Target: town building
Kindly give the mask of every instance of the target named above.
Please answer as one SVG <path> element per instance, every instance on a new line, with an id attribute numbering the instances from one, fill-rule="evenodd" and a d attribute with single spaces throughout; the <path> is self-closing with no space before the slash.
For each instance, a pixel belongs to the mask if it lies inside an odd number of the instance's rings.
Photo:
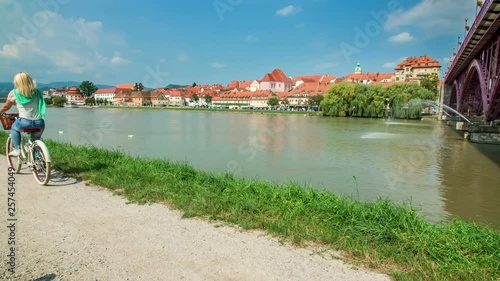
<path id="1" fill-rule="evenodd" d="M 114 96 L 115 98 L 117 88 L 106 88 L 102 89 L 98 89 L 94 94 L 94 97 L 96 101 L 99 99 L 104 100 L 102 101 L 107 100 L 107 103 L 112 104 L 114 104 Z"/>
<path id="2" fill-rule="evenodd" d="M 270 90 L 274 92 L 287 92 L 291 90 L 293 82 L 291 78 L 287 77 L 281 69 L 274 69 L 272 73 L 267 73 L 261 81 L 260 84 L 260 90 Z"/>
<path id="3" fill-rule="evenodd" d="M 406 59 L 398 65 L 395 69 L 395 80 L 400 82 L 409 81 L 413 81 L 418 82 L 429 74 L 434 73 L 439 77 L 441 65 L 437 60 L 433 59 L 426 55 L 418 57 L 411 57 Z"/>
<path id="4" fill-rule="evenodd" d="M 83 105 L 85 99 L 83 95 L 78 88 L 74 87 L 72 87 L 67 91 L 65 96 L 68 104 L 72 104 Z"/>

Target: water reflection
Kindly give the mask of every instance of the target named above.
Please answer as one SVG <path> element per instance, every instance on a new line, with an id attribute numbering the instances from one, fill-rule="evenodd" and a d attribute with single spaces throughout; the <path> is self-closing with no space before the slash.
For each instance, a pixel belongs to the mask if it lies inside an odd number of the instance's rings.
<path id="1" fill-rule="evenodd" d="M 493 145 L 475 144 L 458 139 L 452 133 L 447 140 L 448 146 L 441 149 L 440 154 L 440 160 L 441 178 L 443 186 L 442 193 L 445 203 L 445 208 L 446 212 L 454 216 L 483 223 L 487 223 L 495 227 L 500 228 L 500 208 L 491 206 L 499 206 L 500 183 L 499 162 L 499 155 L 498 146 Z"/>
<path id="2" fill-rule="evenodd" d="M 439 221 L 452 215 L 492 224 L 500 222 L 500 205 L 495 196 L 500 192 L 500 146 L 470 144 L 449 127 L 437 122 L 396 120 L 308 117 L 300 115 L 277 115 L 159 110 L 113 110 L 57 109 L 49 108 L 45 137 L 78 144 L 88 144 L 125 151 L 130 154 L 144 157 L 167 158 L 174 161 L 187 161 L 196 168 L 212 172 L 230 171 L 242 176 L 277 182 L 294 181 L 311 184 L 334 193 L 361 199 L 372 199 L 381 197 L 410 202 L 413 206 L 423 208 L 422 214 L 431 221 Z"/>

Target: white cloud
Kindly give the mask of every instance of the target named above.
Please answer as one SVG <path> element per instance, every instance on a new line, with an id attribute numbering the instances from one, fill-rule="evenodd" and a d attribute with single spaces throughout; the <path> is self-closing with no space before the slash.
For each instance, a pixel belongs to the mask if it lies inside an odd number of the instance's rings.
<path id="1" fill-rule="evenodd" d="M 226 67 L 226 65 L 222 63 L 216 63 L 218 62 L 212 64 L 212 68 L 222 68 Z"/>
<path id="2" fill-rule="evenodd" d="M 288 16 L 296 14 L 302 11 L 302 9 L 298 7 L 296 7 L 292 5 L 285 7 L 276 11 L 276 14 L 280 16 Z"/>
<path id="3" fill-rule="evenodd" d="M 104 30 L 103 23 L 98 21 L 89 21 L 83 18 L 67 18 L 55 12 L 37 9 L 23 2 L 16 1 L 13 12 L 16 18 L 22 18 L 27 19 L 20 24 L 4 16 L 0 17 L 0 31 L 7 36 L 0 37 L 0 57 L 2 64 L 7 66 L 6 71 L 13 73 L 22 69 L 30 72 L 38 81 L 52 81 L 62 79 L 78 79 L 82 77 L 94 77 L 97 73 L 111 71 L 114 64 L 119 64 L 129 62 L 119 52 L 128 52 L 128 45 L 122 37 Z M 13 5 L 11 0 L 0 4 L 2 11 L 6 3 Z"/>
<path id="4" fill-rule="evenodd" d="M 395 43 L 404 43 L 412 41 L 416 38 L 409 33 L 407 32 L 403 32 L 389 38 L 389 41 Z"/>
<path id="5" fill-rule="evenodd" d="M 190 59 L 188 54 L 184 53 L 180 53 L 179 55 L 178 53 L 177 59 L 182 62 L 185 62 L 189 60 Z"/>
<path id="6" fill-rule="evenodd" d="M 256 41 L 257 40 L 255 36 L 251 35 L 247 35 L 245 39 L 247 41 Z"/>
<path id="7" fill-rule="evenodd" d="M 129 61 L 121 56 L 119 52 L 116 52 L 114 56 L 111 60 L 111 62 L 113 65 L 117 65 L 128 64 Z"/>
<path id="8" fill-rule="evenodd" d="M 5 44 L 0 50 L 0 56 L 8 57 L 13 58 L 18 58 L 19 56 L 19 51 L 18 46 L 17 46 L 13 44 Z"/>
<path id="9" fill-rule="evenodd" d="M 384 64 L 383 65 L 384 68 L 389 68 L 394 69 L 399 63 L 403 62 L 406 58 L 407 57 L 402 57 L 404 58 L 400 58 L 397 60 L 392 62 L 388 62 Z"/>
<path id="10" fill-rule="evenodd" d="M 466 17 L 473 18 L 474 14 L 475 1 L 467 0 L 422 0 L 410 10 L 402 11 L 389 15 L 385 24 L 384 28 L 389 31 L 393 30 L 397 30 L 403 27 L 416 27 L 429 32 L 434 35 L 437 34 L 452 34 L 463 30 L 465 24 L 464 19 Z"/>

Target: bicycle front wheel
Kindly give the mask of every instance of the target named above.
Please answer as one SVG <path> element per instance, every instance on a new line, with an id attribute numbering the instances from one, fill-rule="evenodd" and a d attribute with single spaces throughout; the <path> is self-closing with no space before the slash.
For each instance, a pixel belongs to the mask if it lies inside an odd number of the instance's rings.
<path id="1" fill-rule="evenodd" d="M 31 154 L 32 152 L 33 164 L 33 174 L 37 182 L 41 185 L 45 185 L 49 182 L 51 173 L 51 159 L 49 151 L 45 144 L 41 140 L 36 140 L 33 144 Z"/>
<path id="2" fill-rule="evenodd" d="M 14 171 L 15 173 L 19 173 L 21 169 L 22 165 L 22 162 L 19 156 L 9 156 L 9 154 L 14 148 L 13 142 L 11 137 L 10 134 L 6 142 L 6 153 L 8 164 Z"/>

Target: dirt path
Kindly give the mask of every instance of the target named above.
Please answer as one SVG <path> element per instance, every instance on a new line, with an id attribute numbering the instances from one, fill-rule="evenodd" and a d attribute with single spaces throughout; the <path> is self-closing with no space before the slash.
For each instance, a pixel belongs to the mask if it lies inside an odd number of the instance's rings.
<path id="1" fill-rule="evenodd" d="M 127 200 L 101 188 L 88 186 L 71 178 L 56 177 L 47 187 L 38 186 L 26 169 L 15 177 L 16 192 L 15 253 L 15 275 L 8 272 L 7 256 L 9 252 L 8 237 L 11 233 L 7 219 L 7 166 L 3 154 L 0 160 L 0 248 L 1 252 L 0 279 L 5 280 L 214 280 L 389 280 L 386 276 L 353 269 L 337 259 L 330 258 L 331 253 L 318 254 L 312 249 L 299 249 L 281 244 L 275 239 L 258 232 L 243 232 L 231 227 L 219 227 L 215 224 L 195 219 L 182 219 L 180 213 L 159 204 L 145 205 L 127 204 Z"/>

